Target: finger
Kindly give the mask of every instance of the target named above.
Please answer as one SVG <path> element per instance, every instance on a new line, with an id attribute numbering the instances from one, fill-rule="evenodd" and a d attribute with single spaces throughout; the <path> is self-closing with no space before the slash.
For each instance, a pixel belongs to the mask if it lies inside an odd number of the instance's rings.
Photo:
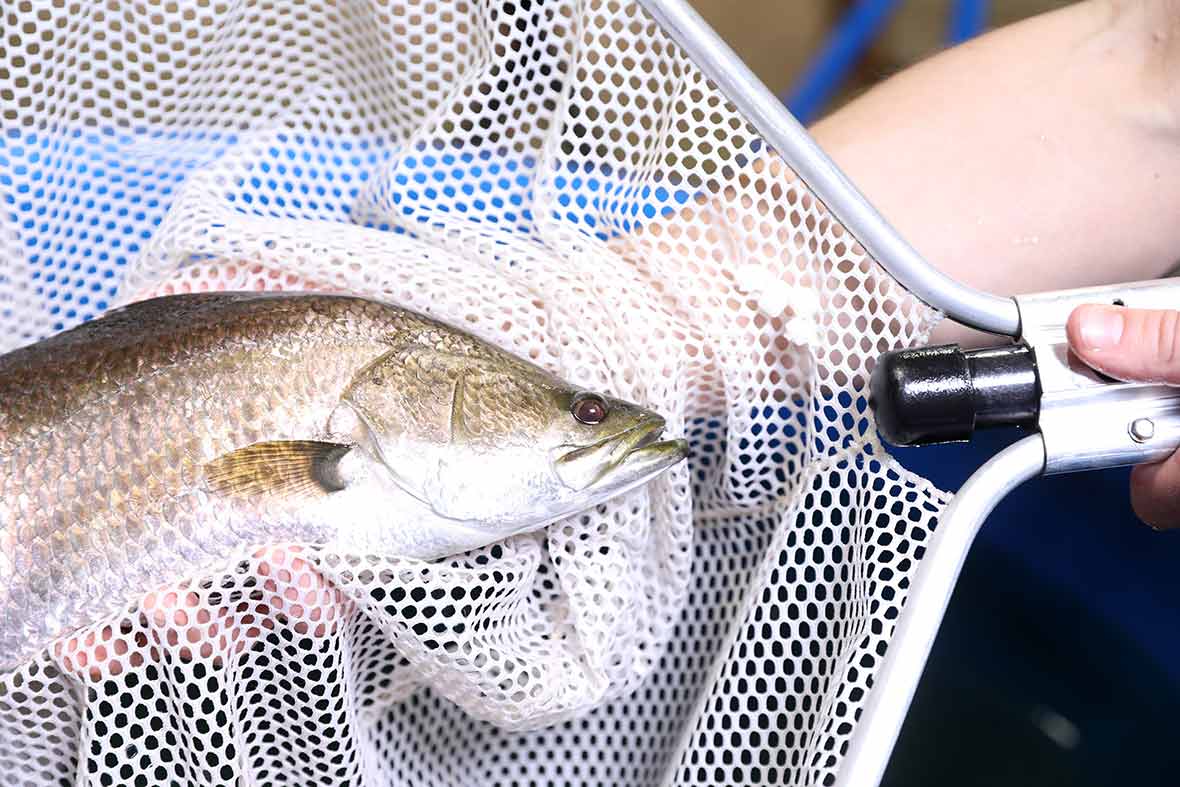
<path id="1" fill-rule="evenodd" d="M 1127 381 L 1180 384 L 1180 312 L 1173 310 L 1144 310 L 1110 306 L 1086 305 L 1074 310 L 1067 323 L 1067 333 L 1072 350 L 1087 364 L 1108 376 Z"/>
<path id="2" fill-rule="evenodd" d="M 143 656 L 131 648 L 125 638 L 117 635 L 115 629 L 110 624 L 56 641 L 51 651 L 52 657 L 63 672 L 84 679 L 88 677 L 92 682 L 98 682 L 109 676 L 119 676 L 127 666 L 138 667 L 143 664 Z"/>
<path id="3" fill-rule="evenodd" d="M 275 291 L 290 291 L 313 290 L 330 293 L 334 288 L 324 283 L 268 265 L 227 259 L 204 264 L 183 267 L 171 276 L 135 293 L 129 302 L 133 302 L 163 296 L 194 292 L 242 290 Z"/>
<path id="4" fill-rule="evenodd" d="M 255 574 L 264 579 L 261 587 L 269 594 L 266 599 L 275 612 L 285 617 L 298 633 L 323 637 L 335 632 L 338 619 L 346 612 L 346 602 L 342 593 L 323 576 L 310 561 L 300 556 L 303 551 L 301 546 L 293 545 L 285 547 L 271 547 L 256 552 L 253 557 L 258 561 L 254 567 Z"/>
<path id="5" fill-rule="evenodd" d="M 63 638 L 52 645 L 51 654 L 65 672 L 95 681 L 120 674 L 128 666 L 137 668 L 145 662 L 145 651 L 152 661 L 159 661 L 164 650 L 179 661 L 190 662 L 199 659 L 222 665 L 228 657 L 239 655 L 255 641 L 276 628 L 276 621 L 282 618 L 299 634 L 320 637 L 333 635 L 352 604 L 303 555 L 303 547 L 296 545 L 265 548 L 253 553 L 253 573 L 262 579 L 259 597 L 243 601 L 232 607 L 211 601 L 209 592 L 193 590 L 188 584 L 168 584 L 144 595 L 138 606 L 147 629 L 135 632 L 131 644 L 109 624 Z"/>
<path id="6" fill-rule="evenodd" d="M 1172 529 L 1180 526 L 1180 453 L 1174 453 L 1166 461 L 1135 467 L 1131 475 L 1131 499 L 1136 515 L 1147 524 L 1158 530 Z"/>

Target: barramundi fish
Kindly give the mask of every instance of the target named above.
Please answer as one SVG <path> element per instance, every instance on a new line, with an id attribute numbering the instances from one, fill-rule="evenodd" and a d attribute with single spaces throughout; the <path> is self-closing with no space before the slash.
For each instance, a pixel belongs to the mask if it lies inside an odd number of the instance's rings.
<path id="1" fill-rule="evenodd" d="M 354 297 L 311 294 L 212 293 L 170 296 L 136 303 L 0 358 L 0 669 L 9 669 L 46 648 L 54 639 L 115 613 L 153 587 L 218 564 L 249 545 L 264 543 L 327 543 L 369 554 L 435 559 L 487 545 L 589 508 L 645 483 L 686 457 L 685 441 L 663 439 L 665 419 L 637 405 L 568 384 L 539 367 L 447 324 L 392 305 Z"/>

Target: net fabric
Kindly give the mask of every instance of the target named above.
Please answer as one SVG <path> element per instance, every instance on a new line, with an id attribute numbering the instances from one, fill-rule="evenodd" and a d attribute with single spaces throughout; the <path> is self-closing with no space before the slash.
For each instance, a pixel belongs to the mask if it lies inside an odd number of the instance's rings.
<path id="1" fill-rule="evenodd" d="M 330 545 L 248 545 L 217 568 L 149 589 L 122 614 L 68 637 L 0 681 L 0 780 L 18 784 L 655 784 L 828 783 L 835 772 L 915 565 L 947 497 L 891 461 L 874 438 L 864 392 L 869 362 L 882 350 L 923 341 L 936 317 L 886 276 L 636 4 L 605 2 L 58 2 L 12 2 L 4 11 L 0 87 L 5 134 L 0 152 L 0 343 L 9 350 L 148 294 L 213 289 L 317 289 L 382 297 L 454 322 L 568 378 L 652 406 L 692 441 L 691 462 L 639 492 L 534 533 L 434 564 L 337 551 Z"/>

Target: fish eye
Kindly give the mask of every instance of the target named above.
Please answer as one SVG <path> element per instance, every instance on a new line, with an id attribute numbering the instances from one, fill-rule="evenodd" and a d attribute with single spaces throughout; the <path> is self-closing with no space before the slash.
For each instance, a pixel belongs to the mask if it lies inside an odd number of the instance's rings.
<path id="1" fill-rule="evenodd" d="M 570 411 L 574 418 L 581 423 L 589 425 L 597 425 L 606 419 L 608 412 L 607 404 L 602 397 L 595 394 L 583 394 L 574 399 Z"/>

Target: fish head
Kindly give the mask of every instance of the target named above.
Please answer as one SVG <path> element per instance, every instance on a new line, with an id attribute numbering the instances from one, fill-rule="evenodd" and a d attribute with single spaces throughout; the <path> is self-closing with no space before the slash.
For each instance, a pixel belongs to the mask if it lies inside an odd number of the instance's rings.
<path id="1" fill-rule="evenodd" d="M 503 537 L 587 509 L 645 483 L 685 458 L 688 450 L 685 441 L 663 439 L 666 419 L 645 408 L 602 393 L 580 389 L 533 365 L 497 349 L 485 347 L 473 354 L 422 348 L 392 352 L 361 373 L 343 398 L 359 416 L 379 457 L 403 488 L 442 517 L 476 523 Z"/>
<path id="2" fill-rule="evenodd" d="M 607 496 L 621 493 L 643 483 L 682 460 L 687 454 L 687 444 L 682 440 L 662 440 L 667 424 L 663 417 L 641 406 L 600 393 L 566 387 L 556 395 L 549 452 L 550 465 L 565 494 L 592 506 Z"/>

